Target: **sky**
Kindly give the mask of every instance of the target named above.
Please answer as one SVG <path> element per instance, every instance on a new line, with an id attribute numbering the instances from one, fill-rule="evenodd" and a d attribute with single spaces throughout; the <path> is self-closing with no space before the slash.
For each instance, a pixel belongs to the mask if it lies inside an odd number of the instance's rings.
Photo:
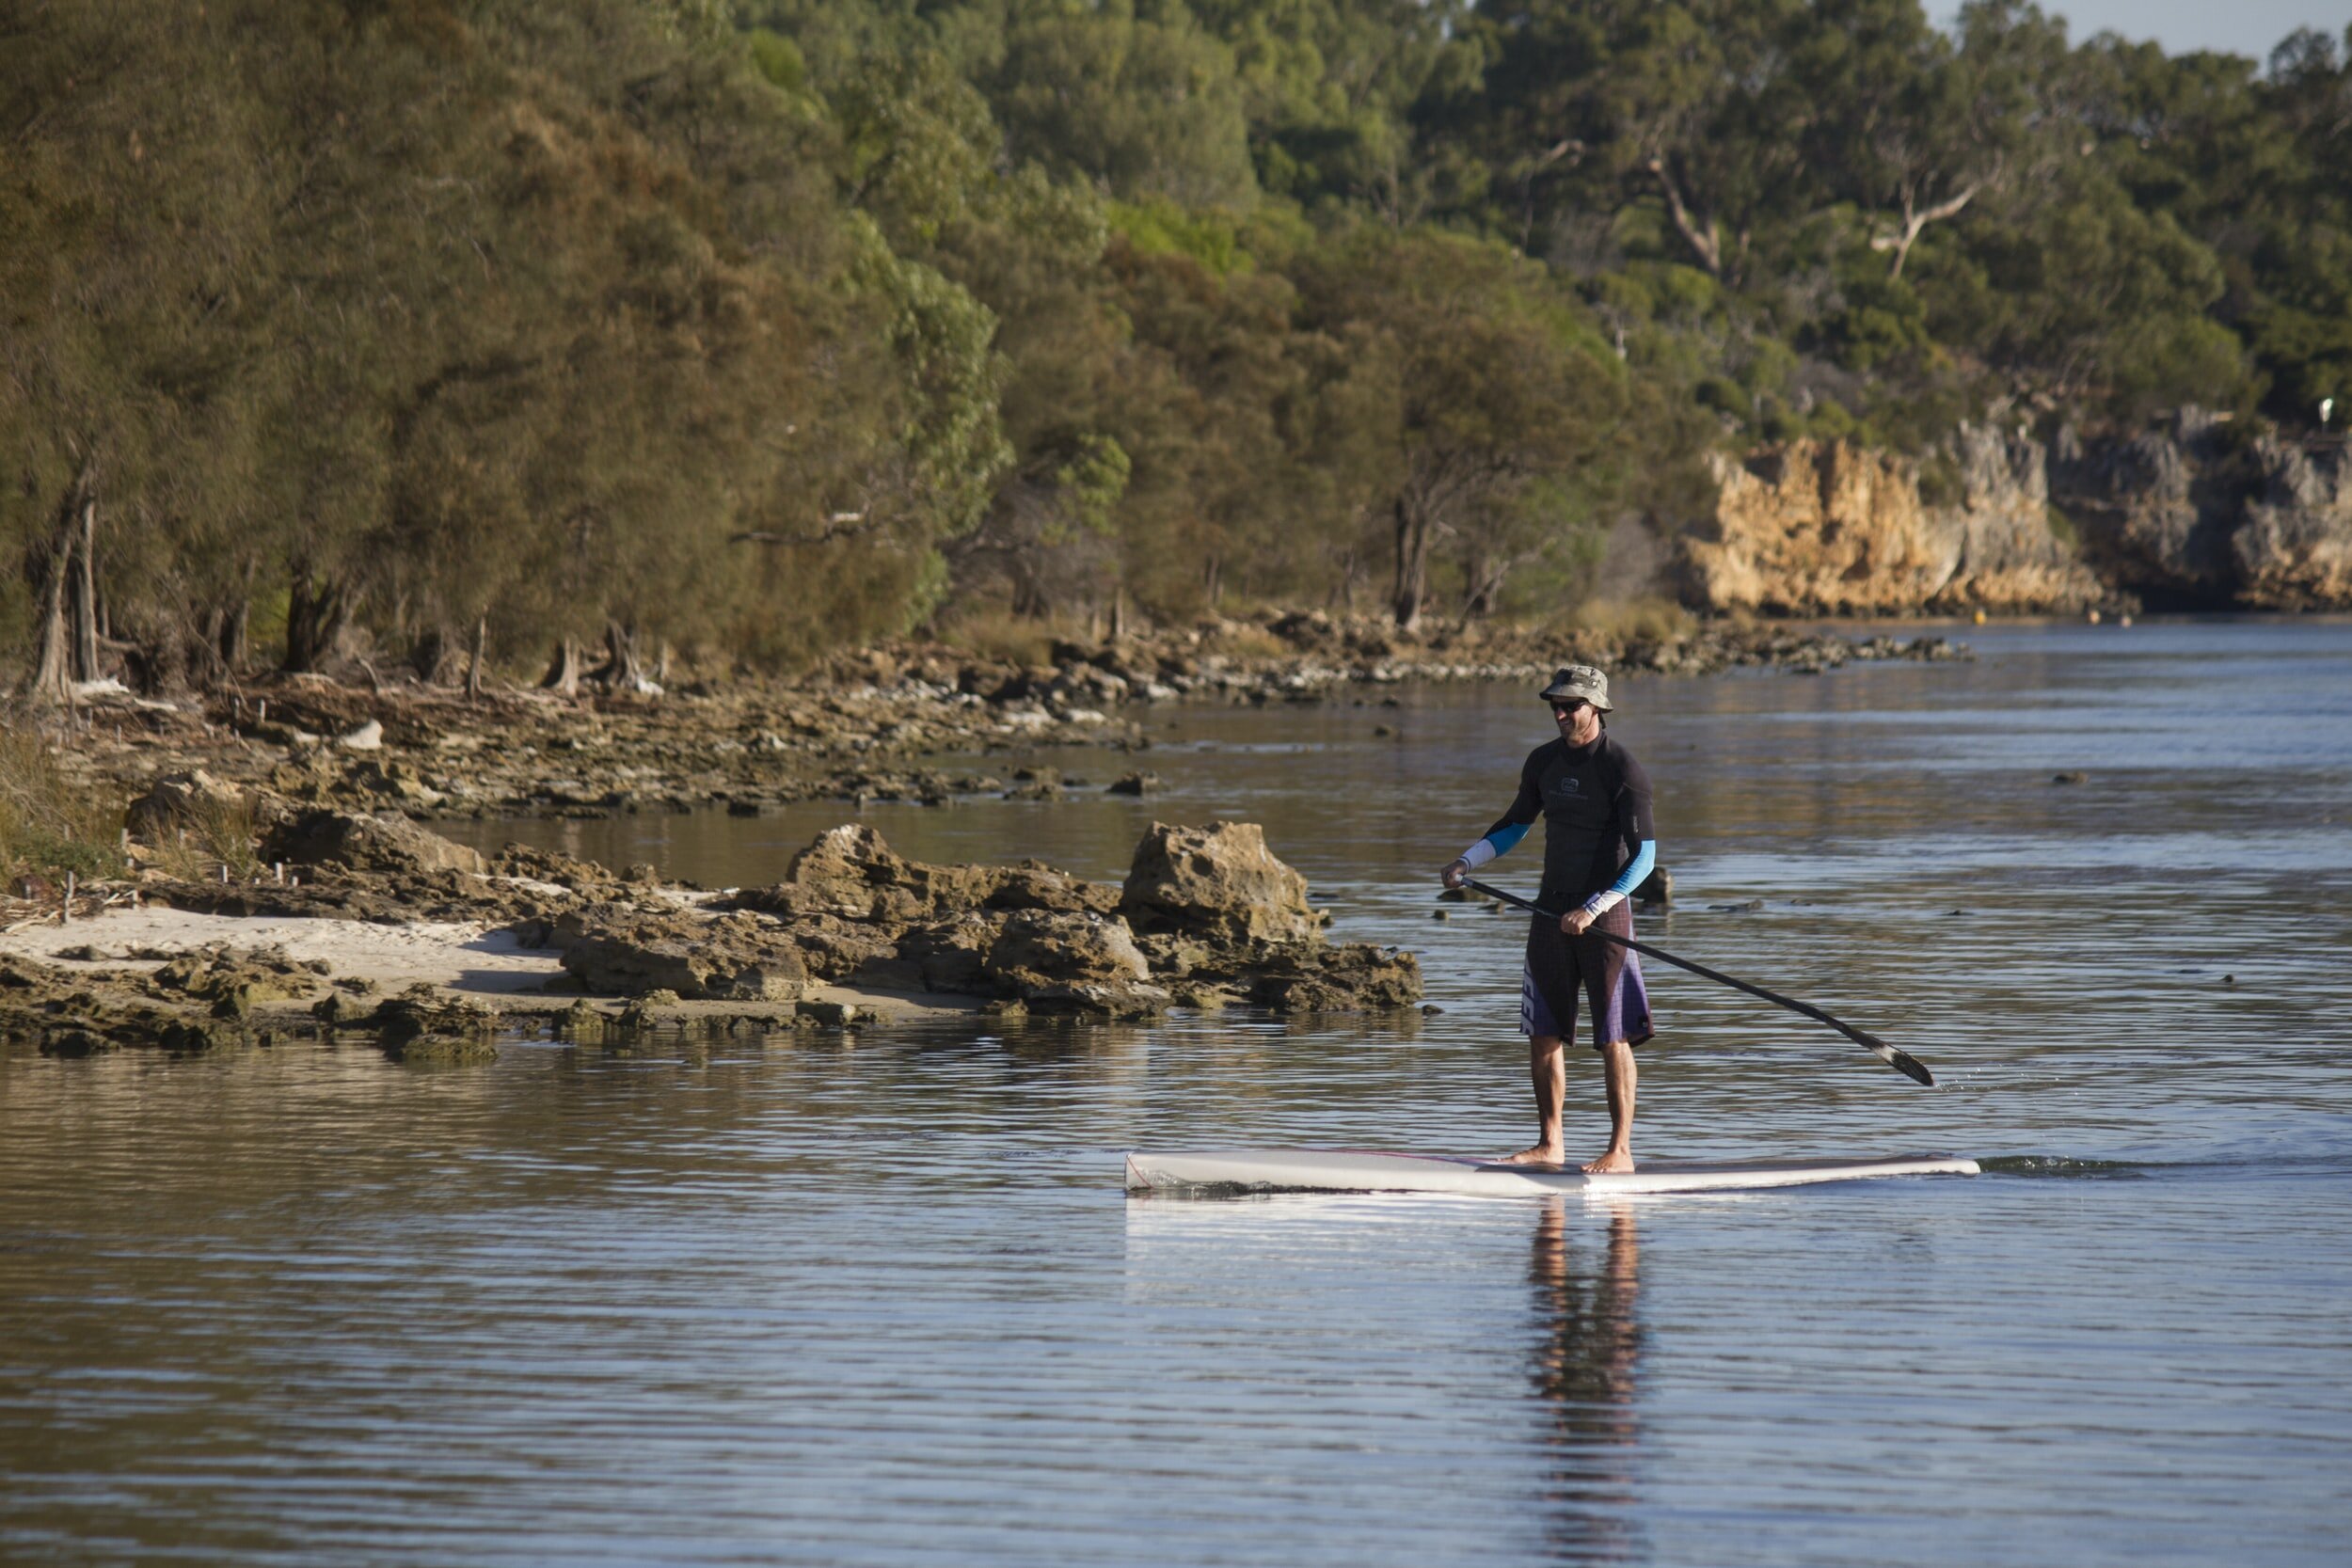
<path id="1" fill-rule="evenodd" d="M 2043 9 L 2068 19 L 2070 39 L 2078 42 L 2101 31 L 2113 31 L 2134 40 L 2153 40 L 2170 55 L 2204 50 L 2227 51 L 2265 61 L 2278 42 L 2300 26 L 2313 26 L 2342 40 L 2346 24 L 2352 22 L 2352 0 L 2044 0 Z"/>

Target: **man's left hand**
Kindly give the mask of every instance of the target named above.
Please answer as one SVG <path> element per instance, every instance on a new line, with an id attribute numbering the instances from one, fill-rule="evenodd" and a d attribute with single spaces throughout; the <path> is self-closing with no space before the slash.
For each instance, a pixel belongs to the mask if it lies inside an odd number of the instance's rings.
<path id="1" fill-rule="evenodd" d="M 1563 932 L 1570 936 L 1581 935 L 1597 917 L 1590 911 L 1581 907 L 1570 911 L 1562 916 L 1560 923 Z"/>

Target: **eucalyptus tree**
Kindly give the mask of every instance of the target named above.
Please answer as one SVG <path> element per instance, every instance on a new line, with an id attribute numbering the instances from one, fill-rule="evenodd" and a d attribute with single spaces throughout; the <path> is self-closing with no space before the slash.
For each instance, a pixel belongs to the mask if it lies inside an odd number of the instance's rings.
<path id="1" fill-rule="evenodd" d="M 1433 562 L 1450 540 L 1485 571 L 1467 585 L 1466 605 L 1491 601 L 1505 577 L 1584 517 L 1588 505 L 1541 505 L 1538 486 L 1600 483 L 1627 403 L 1627 372 L 1577 304 L 1541 266 L 1492 243 L 1424 231 L 1393 236 L 1367 230 L 1299 265 L 1303 325 L 1351 340 L 1388 398 L 1376 410 L 1380 437 L 1398 453 L 1394 482 L 1384 504 L 1392 542 L 1391 610 L 1400 628 L 1416 628 L 1430 600 Z"/>

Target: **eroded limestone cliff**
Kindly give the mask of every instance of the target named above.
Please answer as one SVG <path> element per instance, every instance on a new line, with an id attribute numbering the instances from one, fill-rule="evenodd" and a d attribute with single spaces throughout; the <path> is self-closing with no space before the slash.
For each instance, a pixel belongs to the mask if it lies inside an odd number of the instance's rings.
<path id="1" fill-rule="evenodd" d="M 1899 614 L 1925 611 L 2067 612 L 2104 603 L 2175 609 L 2352 609 L 2352 454 L 2340 438 L 2298 441 L 2235 431 L 2224 418 L 2185 408 L 2165 428 L 2090 442 L 2062 429 L 2051 444 L 1979 427 L 1965 428 L 1926 463 L 1842 442 L 1800 442 L 1715 463 L 1719 495 L 1713 515 L 1680 545 L 1684 597 L 1699 609 L 1786 614 Z"/>
<path id="2" fill-rule="evenodd" d="M 1967 428 L 1956 437 L 1943 475 L 1950 499 L 1934 505 L 1923 498 L 1917 461 L 1841 442 L 1803 441 L 1753 455 L 1746 463 L 1717 460 L 1718 502 L 1710 527 L 1683 543 L 1689 594 L 1705 609 L 1793 614 L 1890 614 L 1979 608 L 2010 612 L 2080 609 L 2110 595 L 2053 529 L 2042 448 L 1981 428 Z"/>

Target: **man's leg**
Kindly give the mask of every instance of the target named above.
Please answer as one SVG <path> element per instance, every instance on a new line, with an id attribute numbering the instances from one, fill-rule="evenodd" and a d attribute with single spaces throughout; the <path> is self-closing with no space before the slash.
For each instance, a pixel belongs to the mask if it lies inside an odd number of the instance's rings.
<path id="1" fill-rule="evenodd" d="M 1564 1158 L 1563 1121 L 1565 1082 L 1564 1042 L 1559 1035 L 1533 1035 L 1529 1037 L 1531 1078 L 1538 1115 L 1539 1139 L 1535 1145 L 1510 1157 L 1506 1163 L 1558 1163 Z"/>
<path id="2" fill-rule="evenodd" d="M 1630 1151 L 1630 1135 L 1635 1113 L 1637 1074 L 1632 1046 L 1625 1040 L 1617 1040 L 1601 1047 L 1608 1101 L 1612 1119 L 1612 1136 L 1608 1148 L 1601 1156 L 1581 1166 L 1587 1174 L 1629 1172 L 1636 1168 Z"/>

